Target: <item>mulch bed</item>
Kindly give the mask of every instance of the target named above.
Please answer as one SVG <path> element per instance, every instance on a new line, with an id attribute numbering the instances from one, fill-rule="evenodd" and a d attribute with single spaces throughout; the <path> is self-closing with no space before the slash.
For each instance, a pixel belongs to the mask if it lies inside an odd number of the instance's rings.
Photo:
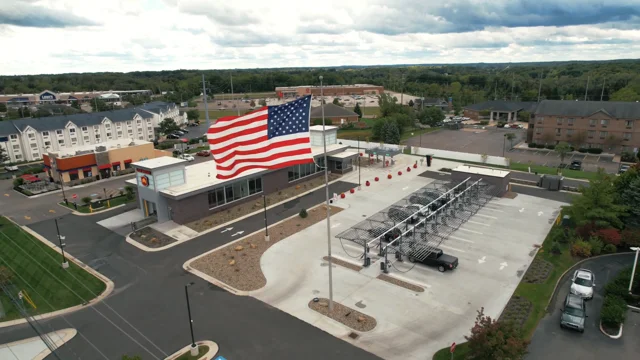
<path id="1" fill-rule="evenodd" d="M 527 283 L 538 284 L 544 283 L 549 276 L 553 268 L 553 264 L 539 258 L 535 258 L 527 270 L 524 276 L 523 281 Z"/>
<path id="2" fill-rule="evenodd" d="M 359 271 L 363 269 L 363 267 L 335 258 L 334 256 L 332 259 L 332 263 L 338 265 L 339 265 L 352 270 Z M 324 260 L 328 262 L 329 261 L 329 257 L 324 255 L 323 260 Z"/>
<path id="3" fill-rule="evenodd" d="M 424 288 L 404 281 L 395 278 L 384 274 L 381 274 L 376 277 L 381 280 L 410 290 L 416 292 L 424 292 L 425 290 Z"/>
<path id="4" fill-rule="evenodd" d="M 516 197 L 517 197 L 518 193 L 509 191 L 510 192 L 505 193 L 502 197 L 504 198 L 513 199 Z"/>
<path id="5" fill-rule="evenodd" d="M 264 206 L 262 197 L 252 202 L 242 203 L 223 211 L 218 212 L 185 225 L 195 231 L 200 232 L 234 220 L 257 211 L 262 210 Z M 324 185 L 324 175 L 309 180 L 289 187 L 277 192 L 266 195 L 266 200 L 267 206 L 281 202 L 285 200 L 297 197 L 301 194 Z M 329 182 L 337 179 L 342 175 L 329 173 Z"/>
<path id="6" fill-rule="evenodd" d="M 260 232 L 249 236 L 237 242 L 232 243 L 197 260 L 190 264 L 191 267 L 219 280 L 228 285 L 243 291 L 250 291 L 260 289 L 266 285 L 266 280 L 260 266 L 260 258 L 272 245 L 308 227 L 326 219 L 326 205 L 322 205 L 307 211 L 308 216 L 304 219 L 297 216 L 269 228 L 270 242 L 265 242 L 264 233 Z M 343 209 L 331 206 L 331 214 L 335 215 Z"/>
<path id="7" fill-rule="evenodd" d="M 308 305 L 311 309 L 319 313 L 339 322 L 348 327 L 357 331 L 366 332 L 374 329 L 378 322 L 372 317 L 350 308 L 335 301 L 333 303 L 333 310 L 330 312 L 328 307 L 329 303 L 329 299 L 324 298 L 320 298 L 318 302 L 310 301 Z"/>
<path id="8" fill-rule="evenodd" d="M 532 308 L 531 302 L 525 298 L 517 296 L 513 296 L 509 301 L 505 307 L 498 321 L 508 321 L 512 322 L 520 327 L 522 327 L 528 318 Z"/>
<path id="9" fill-rule="evenodd" d="M 131 233 L 130 238 L 148 247 L 153 248 L 157 248 L 168 245 L 172 243 L 177 242 L 177 240 L 169 236 L 159 232 L 154 229 L 150 227 L 146 227 Z"/>

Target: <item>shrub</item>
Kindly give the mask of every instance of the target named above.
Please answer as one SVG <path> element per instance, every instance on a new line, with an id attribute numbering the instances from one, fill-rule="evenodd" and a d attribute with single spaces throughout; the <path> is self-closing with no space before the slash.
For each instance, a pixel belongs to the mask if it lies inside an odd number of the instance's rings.
<path id="1" fill-rule="evenodd" d="M 632 152 L 630 151 L 626 151 L 621 153 L 621 161 L 626 162 L 636 162 L 638 159 L 636 155 Z"/>
<path id="2" fill-rule="evenodd" d="M 555 149 L 555 145 L 551 144 L 544 146 L 547 148 L 545 149 L 553 150 Z"/>
<path id="3" fill-rule="evenodd" d="M 484 121 L 481 121 L 480 120 L 479 125 L 488 125 L 489 123 L 489 121 L 483 120 Z"/>
<path id="4" fill-rule="evenodd" d="M 313 121 L 313 125 L 322 125 L 322 119 L 314 119 Z M 332 123 L 331 119 L 325 117 L 325 125 L 332 125 Z"/>
<path id="5" fill-rule="evenodd" d="M 612 228 L 609 228 L 605 229 L 601 229 L 596 232 L 596 234 L 604 243 L 613 245 L 618 246 L 621 244 L 621 235 L 619 231 L 619 230 Z"/>
<path id="6" fill-rule="evenodd" d="M 557 243 L 559 242 L 553 242 L 552 246 L 551 247 L 551 253 L 558 255 L 561 254 L 561 249 L 559 244 Z"/>
<path id="7" fill-rule="evenodd" d="M 606 244 L 603 248 L 601 253 L 608 254 L 616 253 L 617 249 L 616 246 L 615 246 L 611 244 Z"/>
<path id="8" fill-rule="evenodd" d="M 529 143 L 528 146 L 530 148 L 536 148 L 537 144 L 535 143 Z"/>
<path id="9" fill-rule="evenodd" d="M 621 241 L 624 246 L 640 246 L 640 229 L 637 229 L 629 228 L 622 231 L 621 236 Z"/>
<path id="10" fill-rule="evenodd" d="M 587 153 L 588 149 L 586 148 L 580 148 L 577 150 L 581 153 Z"/>
<path id="11" fill-rule="evenodd" d="M 563 229 L 559 227 L 553 227 L 549 234 L 549 239 L 553 244 L 553 242 L 564 243 L 568 242 L 568 238 L 566 237 Z"/>
<path id="12" fill-rule="evenodd" d="M 309 215 L 308 214 L 306 210 L 307 209 L 303 209 L 299 212 L 299 216 L 304 219 L 305 218 Z"/>
<path id="13" fill-rule="evenodd" d="M 577 227 L 576 230 L 577 235 L 584 239 L 588 239 L 589 238 L 593 235 L 596 230 L 595 226 L 589 223 Z"/>
<path id="14" fill-rule="evenodd" d="M 596 148 L 589 148 L 587 151 L 588 153 L 593 154 L 600 154 L 602 153 L 602 149 Z"/>
<path id="15" fill-rule="evenodd" d="M 626 302 L 621 298 L 617 296 L 606 296 L 601 311 L 601 322 L 606 325 L 612 327 L 616 327 L 623 323 L 624 321 L 627 308 Z"/>
<path id="16" fill-rule="evenodd" d="M 576 149 L 572 146 L 570 146 L 569 150 L 570 148 L 570 152 L 576 151 L 574 150 Z"/>
<path id="17" fill-rule="evenodd" d="M 88 205 L 91 201 L 92 200 L 91 197 L 87 196 L 85 198 L 84 196 L 81 200 L 84 204 Z"/>
<path id="18" fill-rule="evenodd" d="M 572 244 L 571 251 L 571 255 L 586 258 L 591 256 L 591 248 L 589 243 L 582 240 L 577 240 Z"/>
<path id="19" fill-rule="evenodd" d="M 545 148 L 545 144 L 536 144 L 536 148 L 541 149 Z"/>
<path id="20" fill-rule="evenodd" d="M 8 268 L 4 266 L 0 266 L 0 284 L 9 284 L 13 278 L 13 274 L 12 273 Z"/>
<path id="21" fill-rule="evenodd" d="M 603 249 L 604 245 L 604 244 L 598 237 L 592 236 L 589 240 L 588 242 L 591 248 L 591 255 L 594 256 L 600 255 Z"/>
<path id="22" fill-rule="evenodd" d="M 13 185 L 14 187 L 18 187 L 24 184 L 25 180 L 22 178 L 17 178 L 13 180 Z"/>

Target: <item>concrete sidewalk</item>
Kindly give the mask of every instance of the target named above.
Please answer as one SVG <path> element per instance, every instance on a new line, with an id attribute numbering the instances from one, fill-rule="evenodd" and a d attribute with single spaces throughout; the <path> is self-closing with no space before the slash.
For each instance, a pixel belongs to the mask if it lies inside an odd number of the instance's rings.
<path id="1" fill-rule="evenodd" d="M 7 360 L 38 360 L 45 359 L 51 352 L 43 340 L 39 337 L 34 337 L 28 339 L 0 345 L 0 359 Z M 73 338 L 78 332 L 74 329 L 69 328 L 49 333 L 43 336 L 50 338 L 57 349 Z"/>

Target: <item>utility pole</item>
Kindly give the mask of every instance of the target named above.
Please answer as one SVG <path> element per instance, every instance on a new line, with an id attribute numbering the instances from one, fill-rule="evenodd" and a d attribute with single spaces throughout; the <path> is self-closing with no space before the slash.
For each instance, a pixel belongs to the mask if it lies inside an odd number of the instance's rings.
<path id="1" fill-rule="evenodd" d="M 234 102 L 234 97 L 233 84 L 232 73 L 230 74 L 231 92 L 231 99 L 232 103 L 236 103 Z M 237 115 L 240 116 L 240 114 L 239 107 L 235 104 L 237 111 Z"/>
<path id="2" fill-rule="evenodd" d="M 602 102 L 603 101 L 604 89 L 605 89 L 606 77 L 603 81 L 603 83 L 601 95 L 600 101 Z"/>
<path id="3" fill-rule="evenodd" d="M 64 245 L 62 242 L 65 238 L 64 236 L 60 235 L 57 218 L 54 221 L 56 226 L 57 236 L 59 241 L 59 245 L 61 250 L 62 260 L 62 268 L 66 270 L 69 266 L 68 262 L 66 259 L 64 252 Z"/>
<path id="4" fill-rule="evenodd" d="M 188 291 L 188 287 L 195 284 L 193 283 L 195 282 L 191 282 L 185 285 L 185 293 L 188 313 L 190 328 L 192 344 L 191 342 L 190 352 L 190 356 L 197 356 L 199 352 L 198 346 L 195 342 L 194 334 L 193 329 L 193 321 L 191 315 L 189 296 Z"/>
<path id="5" fill-rule="evenodd" d="M 204 105 L 205 109 L 206 125 L 207 132 L 210 126 L 210 120 L 208 111 L 207 98 L 208 97 L 206 89 L 205 79 L 204 74 L 202 74 L 203 94 Z"/>
<path id="6" fill-rule="evenodd" d="M 540 102 L 541 94 L 542 79 L 541 72 L 539 75 L 540 80 L 539 83 L 538 99 L 538 103 Z"/>
<path id="7" fill-rule="evenodd" d="M 588 76 L 588 78 L 585 92 L 585 96 L 584 101 L 587 101 L 588 89 L 589 88 L 590 76 Z"/>
<path id="8" fill-rule="evenodd" d="M 329 311 L 332 311 L 334 307 L 333 300 L 332 269 L 331 237 L 331 231 L 330 220 L 331 210 L 329 200 L 328 168 L 327 152 L 326 147 L 326 134 L 324 108 L 323 83 L 323 76 L 319 76 L 320 82 L 321 100 L 321 109 L 323 132 L 324 161 L 325 183 L 326 209 L 327 232 L 328 252 L 329 283 Z"/>

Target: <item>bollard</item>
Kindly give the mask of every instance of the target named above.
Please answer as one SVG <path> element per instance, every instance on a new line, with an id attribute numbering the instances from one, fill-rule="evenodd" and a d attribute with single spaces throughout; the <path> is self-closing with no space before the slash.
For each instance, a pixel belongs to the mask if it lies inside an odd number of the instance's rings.
<path id="1" fill-rule="evenodd" d="M 355 189 L 351 188 L 353 189 L 350 189 L 350 193 L 353 193 L 351 194 L 355 193 Z"/>
<path id="2" fill-rule="evenodd" d="M 388 174 L 387 178 L 390 179 L 392 179 L 392 175 L 390 174 Z"/>
<path id="3" fill-rule="evenodd" d="M 365 183 L 366 186 L 370 186 L 370 182 L 367 180 Z"/>
<path id="4" fill-rule="evenodd" d="M 374 180 L 377 182 L 379 181 L 379 178 L 377 177 L 376 176 Z"/>
<path id="5" fill-rule="evenodd" d="M 345 193 L 341 193 L 340 197 L 343 199 L 346 197 Z"/>
<path id="6" fill-rule="evenodd" d="M 401 171 L 398 171 L 398 174 L 399 176 L 403 174 L 402 173 Z"/>

